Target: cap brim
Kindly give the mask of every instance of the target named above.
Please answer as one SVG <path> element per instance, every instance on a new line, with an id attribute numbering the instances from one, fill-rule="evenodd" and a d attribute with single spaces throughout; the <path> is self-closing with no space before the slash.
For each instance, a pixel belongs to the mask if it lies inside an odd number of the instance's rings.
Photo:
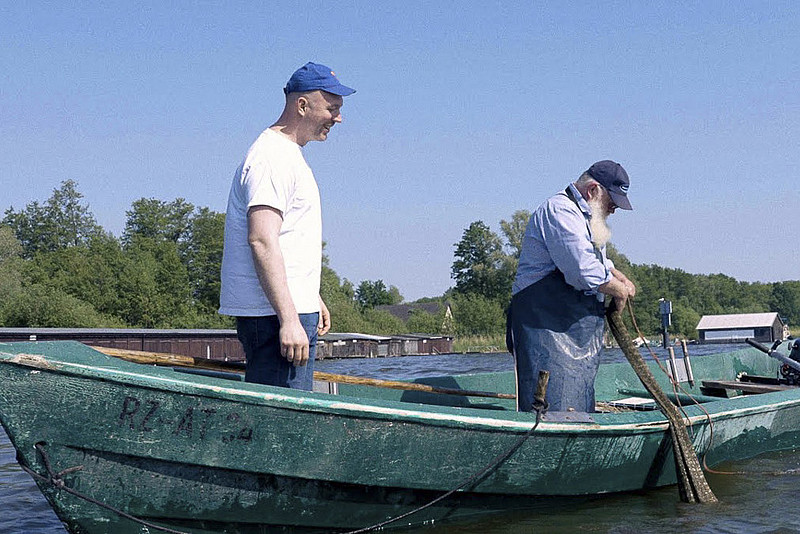
<path id="1" fill-rule="evenodd" d="M 322 88 L 322 90 L 336 95 L 343 96 L 348 96 L 356 92 L 356 90 L 346 86 L 340 84 L 335 86 Z"/>
<path id="2" fill-rule="evenodd" d="M 627 210 L 631 210 L 633 209 L 630 202 L 626 196 L 610 190 L 608 192 L 611 198 L 615 205 L 621 209 Z"/>

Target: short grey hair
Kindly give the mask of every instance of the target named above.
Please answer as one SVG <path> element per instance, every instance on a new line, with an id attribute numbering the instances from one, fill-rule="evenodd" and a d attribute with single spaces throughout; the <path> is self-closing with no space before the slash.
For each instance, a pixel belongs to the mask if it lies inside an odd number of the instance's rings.
<path id="1" fill-rule="evenodd" d="M 587 186 L 591 185 L 595 183 L 599 184 L 588 172 L 584 172 L 575 182 L 576 187 Z"/>

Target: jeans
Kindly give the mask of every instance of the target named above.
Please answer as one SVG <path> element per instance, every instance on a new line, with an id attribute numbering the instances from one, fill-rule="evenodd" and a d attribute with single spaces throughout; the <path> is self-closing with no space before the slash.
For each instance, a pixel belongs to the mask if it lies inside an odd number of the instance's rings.
<path id="1" fill-rule="evenodd" d="M 296 367 L 282 356 L 280 351 L 279 330 L 280 326 L 277 316 L 245 317 L 237 317 L 237 334 L 244 348 L 246 359 L 245 381 L 250 382 L 310 391 L 313 387 L 313 374 L 317 340 L 318 312 L 309 314 L 299 314 L 300 321 L 309 338 L 309 359 L 306 365 Z"/>

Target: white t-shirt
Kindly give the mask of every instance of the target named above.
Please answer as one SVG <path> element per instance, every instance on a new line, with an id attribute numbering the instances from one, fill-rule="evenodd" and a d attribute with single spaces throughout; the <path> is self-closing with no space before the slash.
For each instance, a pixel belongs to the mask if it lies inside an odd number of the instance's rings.
<path id="1" fill-rule="evenodd" d="M 255 141 L 235 174 L 229 194 L 225 224 L 219 313 L 234 316 L 255 316 L 276 315 L 259 282 L 248 241 L 247 212 L 252 206 L 268 206 L 279 210 L 283 216 L 279 241 L 284 260 L 289 290 L 298 313 L 313 313 L 319 311 L 319 292 L 321 271 L 322 237 L 320 197 L 316 181 L 302 154 L 299 145 L 277 132 L 267 128 Z"/>

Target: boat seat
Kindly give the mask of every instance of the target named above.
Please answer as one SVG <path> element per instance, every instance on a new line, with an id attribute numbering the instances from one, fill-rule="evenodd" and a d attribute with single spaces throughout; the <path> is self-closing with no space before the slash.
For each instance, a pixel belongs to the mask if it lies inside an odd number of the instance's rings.
<path id="1" fill-rule="evenodd" d="M 756 394 L 780 391 L 791 389 L 796 386 L 781 385 L 779 384 L 765 384 L 737 381 L 738 380 L 728 381 L 704 380 L 702 389 L 704 394 L 714 396 L 728 397 L 729 390 L 740 391 L 744 394 Z"/>

